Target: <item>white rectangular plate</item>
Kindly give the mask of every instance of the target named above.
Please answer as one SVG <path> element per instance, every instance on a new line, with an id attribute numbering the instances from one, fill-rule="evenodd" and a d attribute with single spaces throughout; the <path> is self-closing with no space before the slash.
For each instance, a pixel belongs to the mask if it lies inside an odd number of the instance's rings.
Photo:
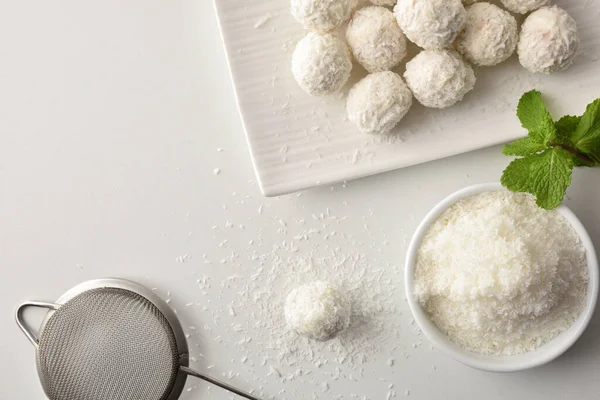
<path id="1" fill-rule="evenodd" d="M 357 178 L 463 153 L 512 140 L 524 134 L 515 115 L 516 105 L 521 94 L 533 88 L 541 90 L 555 118 L 567 113 L 582 113 L 586 104 L 600 96 L 600 10 L 600 0 L 564 0 L 554 2 L 569 11 L 578 23 L 581 40 L 580 54 L 573 66 L 566 71 L 548 76 L 530 74 L 519 65 L 515 55 L 508 61 L 497 67 L 476 69 L 477 83 L 474 91 L 468 94 L 463 102 L 444 110 L 426 109 L 415 101 L 412 109 L 396 128 L 393 140 L 363 135 L 346 119 L 344 110 L 345 96 L 351 83 L 345 89 L 343 95 L 324 98 L 309 97 L 296 84 L 290 70 L 290 60 L 295 44 L 304 34 L 303 28 L 290 16 L 288 0 L 215 0 L 239 107 L 261 188 L 265 196 L 273 196 L 331 183 Z M 355 82 L 367 73 L 355 64 L 351 81 Z M 403 73 L 403 65 L 396 72 Z"/>

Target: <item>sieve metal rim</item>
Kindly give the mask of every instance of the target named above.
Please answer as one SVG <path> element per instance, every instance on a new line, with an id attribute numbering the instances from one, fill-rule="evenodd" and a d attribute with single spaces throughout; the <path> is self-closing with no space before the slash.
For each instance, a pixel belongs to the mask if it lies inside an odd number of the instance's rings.
<path id="1" fill-rule="evenodd" d="M 102 278 L 87 281 L 79 284 L 70 289 L 58 298 L 55 303 L 28 302 L 24 303 L 17 311 L 17 321 L 28 337 L 36 347 L 36 366 L 41 385 L 46 393 L 46 386 L 43 380 L 43 373 L 40 362 L 40 354 L 35 337 L 19 322 L 19 313 L 24 307 L 31 306 L 43 307 L 49 310 L 42 321 L 39 328 L 39 336 L 43 335 L 44 327 L 52 316 L 61 306 L 82 293 L 95 289 L 112 288 L 127 290 L 143 297 L 156 307 L 164 316 L 172 330 L 179 355 L 179 371 L 170 392 L 164 400 L 177 400 L 183 391 L 187 378 L 188 374 L 183 371 L 181 367 L 189 367 L 189 352 L 186 338 L 182 327 L 174 311 L 157 295 L 150 289 L 133 281 L 117 278 Z"/>

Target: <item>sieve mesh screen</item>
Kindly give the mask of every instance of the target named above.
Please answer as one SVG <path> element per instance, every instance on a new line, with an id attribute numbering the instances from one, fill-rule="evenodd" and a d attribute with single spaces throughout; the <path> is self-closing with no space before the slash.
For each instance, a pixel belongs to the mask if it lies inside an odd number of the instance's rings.
<path id="1" fill-rule="evenodd" d="M 163 400 L 169 395 L 179 371 L 179 358 L 176 340 L 170 325 L 158 308 L 145 298 L 131 291 L 118 288 L 98 288 L 81 293 L 67 302 L 51 315 L 41 333 L 39 340 L 39 365 L 41 380 L 47 395 L 52 400 Z"/>

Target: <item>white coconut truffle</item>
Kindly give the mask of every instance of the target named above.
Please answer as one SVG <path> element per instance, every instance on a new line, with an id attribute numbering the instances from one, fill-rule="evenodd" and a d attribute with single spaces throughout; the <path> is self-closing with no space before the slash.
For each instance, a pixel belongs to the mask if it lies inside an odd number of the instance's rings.
<path id="1" fill-rule="evenodd" d="M 397 0 L 370 0 L 371 3 L 375 5 L 384 6 L 393 6 L 396 4 Z"/>
<path id="2" fill-rule="evenodd" d="M 518 41 L 518 31 L 516 19 L 509 13 L 490 3 L 482 2 L 470 6 L 467 10 L 467 20 L 455 43 L 455 47 L 463 56 L 467 60 L 476 65 L 483 66 L 492 66 L 503 62 L 513 54 Z"/>
<path id="3" fill-rule="evenodd" d="M 476 80 L 472 68 L 463 61 L 459 54 L 451 50 L 424 50 L 407 63 L 404 76 L 409 87 L 418 101 L 424 106 L 434 108 L 446 108 L 463 99 L 464 95 L 473 89 Z"/>
<path id="4" fill-rule="evenodd" d="M 466 11 L 461 0 L 399 0 L 394 9 L 394 12 L 398 23 L 408 39 L 424 49 L 439 49 L 447 47 L 453 42 L 460 31 L 466 19 Z"/>
<path id="5" fill-rule="evenodd" d="M 530 71 L 536 73 L 550 73 L 566 69 L 573 63 L 579 44 L 579 38 L 575 20 L 563 9 L 554 6 L 541 8 L 529 15 L 522 25 L 517 49 L 521 65 Z"/>
<path id="6" fill-rule="evenodd" d="M 287 296 L 284 308 L 285 319 L 289 328 L 306 337 L 321 341 L 325 341 L 333 338 L 348 327 L 350 322 L 351 307 L 346 298 L 333 286 L 327 282 L 317 281 L 297 288 Z"/>
<path id="7" fill-rule="evenodd" d="M 354 13 L 346 32 L 346 40 L 356 60 L 369 72 L 378 72 L 392 69 L 402 61 L 406 55 L 406 39 L 396 21 L 392 12 L 384 7 L 372 6 L 361 9 Z"/>
<path id="8" fill-rule="evenodd" d="M 521 14 L 525 14 L 529 12 L 537 9 L 550 3 L 550 0 L 501 0 L 506 9 L 512 12 Z"/>
<path id="9" fill-rule="evenodd" d="M 401 77 L 392 71 L 385 71 L 368 75 L 356 84 L 349 92 L 346 107 L 349 120 L 355 124 L 361 132 L 369 134 L 388 134 L 406 114 L 412 105 L 412 93 Z"/>
<path id="10" fill-rule="evenodd" d="M 349 18 L 352 12 L 357 7 L 358 0 L 291 0 L 291 13 L 294 18 L 308 29 L 323 33 L 333 30 L 341 25 Z"/>
<path id="11" fill-rule="evenodd" d="M 348 81 L 352 68 L 352 61 L 350 51 L 345 43 L 333 34 L 322 34 L 310 32 L 298 43 L 292 57 L 292 72 L 297 82 L 304 91 L 313 96 L 321 96 L 338 92 Z"/>

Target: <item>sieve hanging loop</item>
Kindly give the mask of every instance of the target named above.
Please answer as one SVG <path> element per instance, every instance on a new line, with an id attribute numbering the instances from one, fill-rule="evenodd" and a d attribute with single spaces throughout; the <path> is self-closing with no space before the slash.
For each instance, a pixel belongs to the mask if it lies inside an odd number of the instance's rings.
<path id="1" fill-rule="evenodd" d="M 32 307 L 43 308 L 51 310 L 57 310 L 59 307 L 59 305 L 52 303 L 36 301 L 28 301 L 23 303 L 17 308 L 15 317 L 17 324 L 26 336 L 31 343 L 37 348 L 38 346 L 38 340 L 33 332 L 27 326 L 24 320 L 23 316 L 25 309 Z"/>

